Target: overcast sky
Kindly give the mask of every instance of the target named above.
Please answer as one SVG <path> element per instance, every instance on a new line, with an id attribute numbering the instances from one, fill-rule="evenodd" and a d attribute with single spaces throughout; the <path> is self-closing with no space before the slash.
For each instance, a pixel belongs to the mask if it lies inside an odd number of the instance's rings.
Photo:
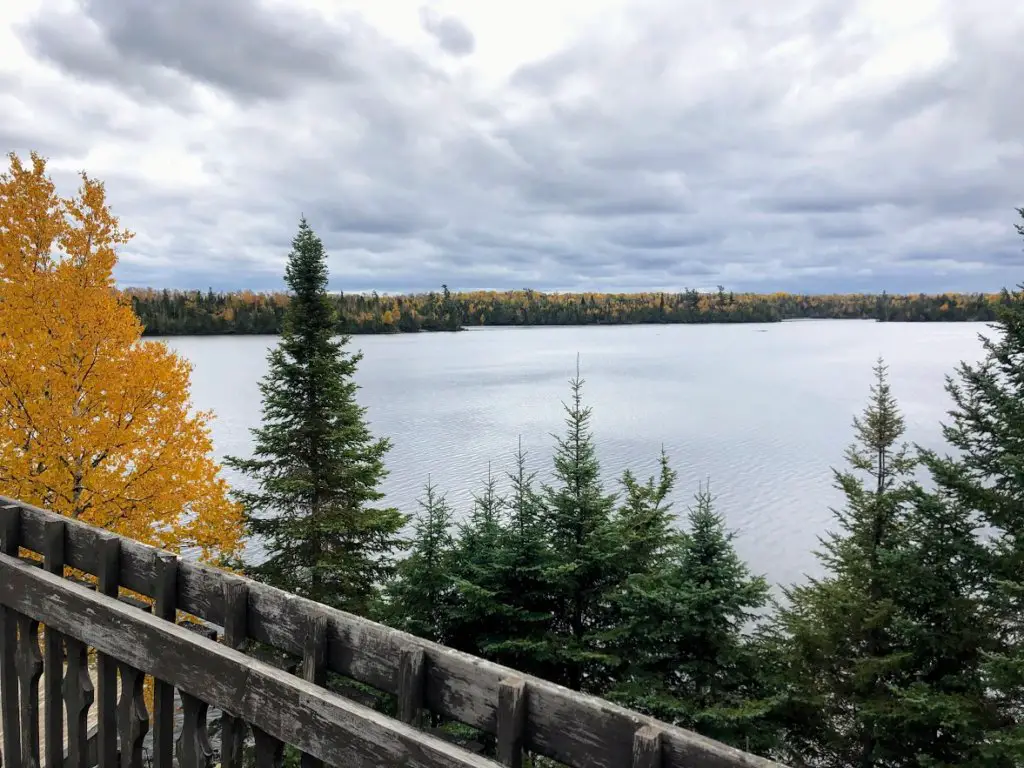
<path id="1" fill-rule="evenodd" d="M 105 181 L 114 211 L 138 236 L 123 252 L 117 275 L 122 284 L 205 289 L 277 289 L 291 238 L 303 212 L 329 248 L 333 288 L 387 291 L 530 287 L 542 290 L 630 290 L 725 286 L 734 290 L 863 291 L 991 290 L 1024 281 L 1024 242 L 1013 229 L 1024 195 L 1024 4 L 1016 0 L 440 0 L 13 0 L 0 0 L 0 150 L 43 152 L 62 192 L 70 192 L 78 169 Z"/>

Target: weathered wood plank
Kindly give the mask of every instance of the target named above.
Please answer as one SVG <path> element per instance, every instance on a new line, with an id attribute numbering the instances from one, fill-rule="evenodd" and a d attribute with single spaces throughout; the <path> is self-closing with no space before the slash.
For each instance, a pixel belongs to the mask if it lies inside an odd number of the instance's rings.
<path id="1" fill-rule="evenodd" d="M 22 765 L 26 768 L 38 768 L 40 764 L 39 725 L 39 705 L 40 701 L 39 682 L 43 672 L 43 660 L 39 645 L 39 621 L 31 616 L 19 612 L 14 615 L 18 628 L 18 647 L 16 661 L 18 675 L 21 734 Z"/>
<path id="2" fill-rule="evenodd" d="M 526 717 L 526 682 L 521 678 L 509 678 L 499 683 L 499 695 L 497 729 L 497 758 L 500 763 L 511 768 L 521 768 L 522 764 Z"/>
<path id="3" fill-rule="evenodd" d="M 7 765 L 13 768 L 21 768 L 19 697 L 16 660 L 17 646 L 17 626 L 14 611 L 0 604 L 0 709 L 2 713 L 3 743 L 3 755 Z M 20 510 L 16 505 L 4 504 L 0 506 L 0 552 L 11 557 L 17 557 L 19 549 Z"/>
<path id="4" fill-rule="evenodd" d="M 201 697 L 211 705 L 237 713 L 273 736 L 330 763 L 354 766 L 404 765 L 440 768 L 482 768 L 496 764 L 445 743 L 386 716 L 353 703 L 319 687 L 166 622 L 0 555 L 0 602 L 29 613 L 127 664 L 174 684 L 180 690 Z"/>
<path id="5" fill-rule="evenodd" d="M 398 689 L 398 718 L 403 722 L 413 725 L 419 725 L 421 711 L 424 704 L 424 692 L 426 668 L 425 663 L 425 654 L 422 648 L 410 646 L 401 649 L 400 653 Z"/>
<path id="6" fill-rule="evenodd" d="M 159 679 L 154 679 L 153 736 L 153 768 L 172 768 L 174 756 L 174 735 L 175 699 L 173 686 Z M 178 558 L 169 552 L 156 551 L 154 562 L 154 615 L 166 621 L 176 621 L 177 595 Z"/>
<path id="7" fill-rule="evenodd" d="M 45 748 L 44 753 L 47 767 L 60 766 L 64 751 L 64 718 L 62 696 L 64 657 L 64 637 L 50 626 L 44 627 L 44 720 Z M 65 522 L 60 519 L 50 519 L 44 522 L 44 566 L 47 572 L 60 576 L 64 574 Z"/>
<path id="8" fill-rule="evenodd" d="M 224 632 L 223 641 L 229 648 L 240 650 L 245 646 L 247 637 L 248 585 L 243 579 L 226 579 L 223 584 L 224 600 Z M 227 712 L 221 712 L 221 764 L 223 768 L 242 768 L 243 749 L 246 731 L 245 721 Z"/>
<path id="9" fill-rule="evenodd" d="M 325 687 L 326 681 L 327 618 L 319 609 L 308 617 L 308 627 L 305 638 L 302 668 L 303 679 L 320 687 Z M 323 763 L 312 755 L 302 752 L 300 763 L 302 768 L 322 768 Z"/>
<path id="10" fill-rule="evenodd" d="M 662 739 L 660 730 L 650 725 L 645 725 L 637 730 L 634 736 L 631 762 L 632 768 L 661 768 L 662 762 Z"/>
<path id="11" fill-rule="evenodd" d="M 100 765 L 106 768 L 118 765 L 117 703 L 118 699 L 118 682 L 117 661 L 101 652 L 97 656 L 96 706 L 97 710 L 97 753 Z M 113 534 L 107 533 L 96 540 L 96 561 L 94 567 L 99 593 L 116 599 L 119 588 L 119 581 L 121 540 Z M 69 526 L 69 532 L 75 530 Z"/>

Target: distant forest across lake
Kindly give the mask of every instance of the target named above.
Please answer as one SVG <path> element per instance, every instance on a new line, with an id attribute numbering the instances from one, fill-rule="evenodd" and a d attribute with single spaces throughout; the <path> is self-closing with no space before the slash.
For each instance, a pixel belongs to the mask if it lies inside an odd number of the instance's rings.
<path id="1" fill-rule="evenodd" d="M 342 293 L 332 296 L 339 313 L 339 332 L 355 334 L 405 333 L 427 331 L 454 331 L 465 327 L 510 326 L 734 323 L 766 323 L 797 319 L 869 319 L 891 322 L 993 321 L 996 307 L 1007 300 L 1006 293 L 878 294 L 833 294 L 821 295 L 737 293 L 720 288 L 716 291 L 620 293 L 546 293 L 532 290 L 452 292 L 444 285 L 439 291 L 401 295 Z M 285 292 L 207 292 L 131 288 L 124 291 L 149 336 L 247 334 L 279 334 L 289 296 Z"/>

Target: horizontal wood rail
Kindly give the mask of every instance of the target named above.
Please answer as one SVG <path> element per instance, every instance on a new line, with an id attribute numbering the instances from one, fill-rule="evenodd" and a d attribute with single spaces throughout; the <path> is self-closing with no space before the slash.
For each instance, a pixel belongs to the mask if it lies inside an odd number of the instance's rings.
<path id="1" fill-rule="evenodd" d="M 151 726 L 138 691 L 121 691 L 116 712 L 110 711 L 117 674 L 132 687 L 146 674 L 156 679 L 152 732 L 154 768 L 170 767 L 172 748 L 180 766 L 209 766 L 211 749 L 205 723 L 207 706 L 223 710 L 221 764 L 227 768 L 241 764 L 241 744 L 247 723 L 253 727 L 257 765 L 277 765 L 282 741 L 303 750 L 305 767 L 319 760 L 328 765 L 521 766 L 524 749 L 574 768 L 640 766 L 648 768 L 781 768 L 778 764 L 606 702 L 217 569 L 209 567 L 8 498 L 0 497 L 0 692 L 4 730 L 4 765 L 30 765 L 20 749 L 32 736 L 17 724 L 17 711 L 32 705 L 23 694 L 40 680 L 35 657 L 18 644 L 20 656 L 14 660 L 18 623 L 34 622 L 101 653 L 96 698 L 99 728 L 95 748 L 101 765 L 136 766 L 140 742 Z M 416 728 L 423 709 L 496 736 L 498 764 Z M 398 719 L 391 718 L 323 688 L 329 670 L 398 697 Z M 301 659 L 295 675 L 238 650 L 250 639 Z M 60 577 L 65 565 L 98 577 L 97 591 Z M 195 631 L 173 623 L 176 609 L 198 617 L 213 626 Z M 185 721 L 173 746 L 170 714 L 177 688 Z M 153 598 L 156 605 L 131 605 L 116 596 L 119 587 Z M 18 548 L 44 556 L 46 567 L 39 569 L 17 559 Z M 49 736 L 49 754 L 57 754 L 57 736 Z M 89 768 L 84 757 L 73 768 Z M 46 723 L 58 722 L 52 711 Z"/>

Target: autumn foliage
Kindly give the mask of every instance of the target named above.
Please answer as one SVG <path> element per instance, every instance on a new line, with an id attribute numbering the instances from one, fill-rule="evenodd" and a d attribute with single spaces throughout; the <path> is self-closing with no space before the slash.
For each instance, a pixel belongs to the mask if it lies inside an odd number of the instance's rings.
<path id="1" fill-rule="evenodd" d="M 45 160 L 34 153 L 28 166 L 12 153 L 8 172 L 0 175 L 0 493 L 170 550 L 194 549 L 209 561 L 239 553 L 242 531 L 240 511 L 211 457 L 210 413 L 190 413 L 190 364 L 159 342 L 140 341 L 143 329 L 129 302 L 115 290 L 113 276 L 117 247 L 128 242 L 133 234 L 121 228 L 107 206 L 103 184 L 82 174 L 80 187 L 74 197 L 60 198 L 46 173 Z"/>

